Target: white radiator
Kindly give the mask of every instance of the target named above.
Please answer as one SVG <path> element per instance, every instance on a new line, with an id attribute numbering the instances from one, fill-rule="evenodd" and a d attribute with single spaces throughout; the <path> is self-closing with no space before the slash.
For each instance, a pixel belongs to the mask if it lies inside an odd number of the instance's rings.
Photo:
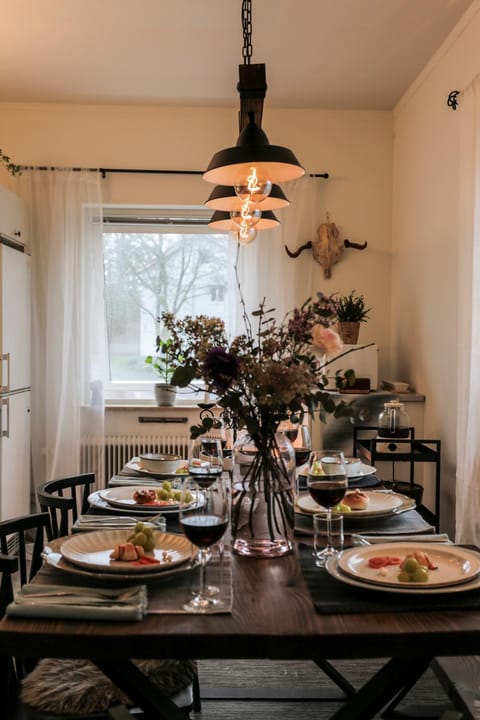
<path id="1" fill-rule="evenodd" d="M 111 477 L 119 472 L 128 461 L 142 453 L 168 453 L 178 454 L 187 460 L 189 451 L 189 440 L 184 436 L 168 436 L 158 437 L 134 435 L 112 435 L 99 438 L 86 436 L 82 439 L 81 450 L 81 472 L 94 472 L 96 476 L 96 483 L 98 487 L 105 487 Z"/>

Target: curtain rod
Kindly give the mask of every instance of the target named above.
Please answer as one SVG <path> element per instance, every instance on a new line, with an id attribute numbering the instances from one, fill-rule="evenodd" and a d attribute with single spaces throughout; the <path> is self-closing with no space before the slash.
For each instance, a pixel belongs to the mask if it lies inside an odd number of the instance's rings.
<path id="1" fill-rule="evenodd" d="M 188 175 L 203 175 L 204 171 L 188 170 L 147 169 L 119 168 L 90 168 L 74 167 L 72 168 L 63 168 L 66 169 L 71 169 L 74 171 L 83 171 L 100 172 L 103 178 L 105 178 L 107 173 L 143 174 L 165 174 Z M 34 169 L 43 171 L 52 170 L 57 170 L 62 168 L 43 166 L 33 167 L 35 166 L 20 166 L 21 171 L 22 170 Z M 310 173 L 308 177 L 315 177 L 327 179 L 329 178 L 329 173 L 325 172 L 326 173 Z"/>

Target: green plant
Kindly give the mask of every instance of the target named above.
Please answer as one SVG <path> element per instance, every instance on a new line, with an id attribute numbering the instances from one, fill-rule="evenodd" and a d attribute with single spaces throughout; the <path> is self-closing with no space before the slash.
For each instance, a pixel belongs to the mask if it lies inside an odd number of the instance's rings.
<path id="1" fill-rule="evenodd" d="M 11 162 L 10 157 L 4 154 L 0 148 L 0 161 L 11 175 L 22 175 L 22 167 Z"/>
<path id="2" fill-rule="evenodd" d="M 164 383 L 171 384 L 172 377 L 178 365 L 172 352 L 172 344 L 173 342 L 171 338 L 163 340 L 157 335 L 156 342 L 156 356 L 148 355 L 145 359 L 145 363 L 152 366 L 156 371 Z"/>
<path id="3" fill-rule="evenodd" d="M 337 318 L 339 322 L 366 322 L 371 309 L 365 307 L 365 300 L 363 294 L 356 294 L 356 290 L 353 290 L 349 295 L 341 296 L 337 298 Z"/>

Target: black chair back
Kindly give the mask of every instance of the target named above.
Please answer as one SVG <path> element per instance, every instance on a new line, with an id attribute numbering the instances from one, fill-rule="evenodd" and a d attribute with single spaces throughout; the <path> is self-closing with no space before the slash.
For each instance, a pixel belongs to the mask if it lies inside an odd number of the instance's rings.
<path id="1" fill-rule="evenodd" d="M 79 475 L 50 481 L 37 488 L 37 497 L 41 510 L 50 514 L 50 528 L 48 532 L 48 539 L 53 539 L 67 535 L 72 525 L 76 520 L 79 514 L 85 513 L 89 508 L 88 497 L 93 490 L 95 482 L 95 476 L 92 472 Z"/>
<path id="2" fill-rule="evenodd" d="M 11 519 L 0 521 L 0 552 L 4 555 L 16 555 L 18 562 L 19 582 L 23 584 L 30 581 L 42 565 L 42 552 L 45 539 L 48 535 L 49 527 L 49 513 L 37 513 Z"/>

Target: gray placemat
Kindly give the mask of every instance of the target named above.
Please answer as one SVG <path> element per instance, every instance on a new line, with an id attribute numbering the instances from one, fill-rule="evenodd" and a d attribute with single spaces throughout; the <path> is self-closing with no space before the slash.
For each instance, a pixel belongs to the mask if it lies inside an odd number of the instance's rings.
<path id="1" fill-rule="evenodd" d="M 480 608 L 480 589 L 473 590 L 459 593 L 418 595 L 388 593 L 378 590 L 359 588 L 348 585 L 330 576 L 325 569 L 316 567 L 312 555 L 312 547 L 300 543 L 299 548 L 299 556 L 303 574 L 316 610 L 319 614 L 394 612 L 404 612 L 424 610 L 463 610 Z"/>

